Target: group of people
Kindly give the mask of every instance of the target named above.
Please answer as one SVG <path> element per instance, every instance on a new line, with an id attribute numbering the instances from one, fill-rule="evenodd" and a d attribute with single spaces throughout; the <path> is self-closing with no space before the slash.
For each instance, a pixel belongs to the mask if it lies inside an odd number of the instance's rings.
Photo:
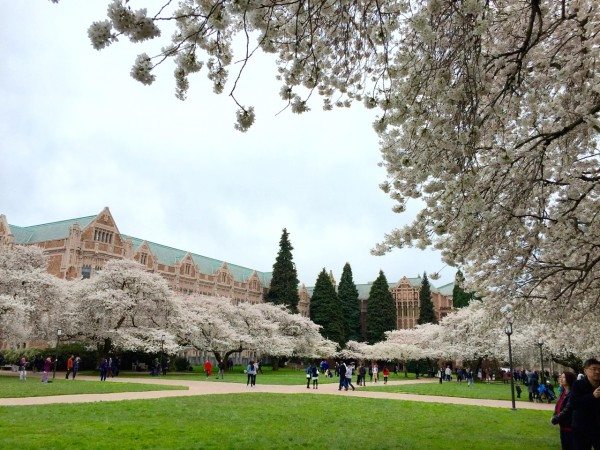
<path id="1" fill-rule="evenodd" d="M 578 377 L 572 372 L 566 371 L 561 374 L 559 378 L 561 393 L 557 401 L 551 423 L 555 425 L 559 425 L 562 450 L 583 450 L 600 449 L 600 361 L 593 358 L 584 362 L 584 376 Z"/>
<path id="2" fill-rule="evenodd" d="M 39 354 L 34 358 L 33 365 L 35 370 L 41 373 L 41 382 L 48 384 L 50 372 L 53 372 L 57 360 L 49 356 L 43 359 Z M 66 365 L 67 370 L 65 378 L 68 379 L 70 374 L 74 380 L 79 370 L 81 359 L 78 355 L 71 355 L 67 360 Z M 30 363 L 24 355 L 22 355 L 18 363 L 18 368 L 19 378 L 22 382 L 27 380 L 27 370 L 29 367 Z"/>
<path id="3" fill-rule="evenodd" d="M 100 381 L 106 381 L 107 377 L 113 377 L 119 375 L 120 367 L 120 360 L 116 357 L 103 357 L 100 361 L 98 368 L 100 372 Z"/>

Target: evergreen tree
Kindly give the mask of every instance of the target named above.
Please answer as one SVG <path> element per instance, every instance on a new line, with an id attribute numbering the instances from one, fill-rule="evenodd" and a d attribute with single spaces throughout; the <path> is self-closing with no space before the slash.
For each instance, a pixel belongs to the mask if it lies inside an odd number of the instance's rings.
<path id="1" fill-rule="evenodd" d="M 384 340 L 386 331 L 390 331 L 396 329 L 397 323 L 397 313 L 394 299 L 389 289 L 389 285 L 383 271 L 380 271 L 379 276 L 372 285 L 367 303 L 366 328 L 367 340 L 370 345 Z"/>
<path id="2" fill-rule="evenodd" d="M 338 296 L 341 304 L 344 320 L 346 342 L 352 340 L 361 341 L 360 322 L 360 305 L 358 295 L 358 291 L 354 282 L 350 263 L 345 263 L 338 288 Z"/>
<path id="3" fill-rule="evenodd" d="M 333 284 L 330 277 L 323 268 L 317 279 L 311 299 L 310 306 L 310 319 L 317 324 L 322 326 L 321 334 L 325 337 L 341 345 L 345 342 L 344 335 L 344 326 L 342 308 Z"/>
<path id="4" fill-rule="evenodd" d="M 437 323 L 436 319 L 433 305 L 432 301 L 430 285 L 426 273 L 424 274 L 421 287 L 419 296 L 420 300 L 420 313 L 418 321 L 418 324 L 431 323 Z"/>
<path id="5" fill-rule="evenodd" d="M 289 236 L 287 231 L 284 227 L 280 241 L 280 248 L 275 262 L 273 266 L 273 270 L 270 288 L 266 297 L 265 301 L 277 304 L 282 304 L 287 306 L 291 312 L 297 313 L 299 300 L 298 288 L 299 282 L 296 269 L 293 261 L 292 252 L 293 248 L 289 240 Z"/>
<path id="6" fill-rule="evenodd" d="M 463 290 L 462 286 L 465 280 L 462 272 L 459 269 L 456 274 L 455 279 L 453 291 L 453 308 L 459 308 L 466 307 L 473 298 L 473 293 L 468 293 Z"/>

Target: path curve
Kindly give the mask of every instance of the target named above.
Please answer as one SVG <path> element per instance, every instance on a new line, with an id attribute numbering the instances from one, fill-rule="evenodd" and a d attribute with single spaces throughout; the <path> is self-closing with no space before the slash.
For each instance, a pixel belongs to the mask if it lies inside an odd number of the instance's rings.
<path id="1" fill-rule="evenodd" d="M 321 384 L 318 389 L 308 389 L 303 385 L 264 385 L 258 384 L 254 387 L 249 387 L 241 383 L 231 383 L 223 381 L 200 381 L 147 378 L 114 378 L 106 381 L 116 383 L 123 382 L 165 385 L 186 386 L 189 390 L 176 390 L 89 394 L 64 395 L 16 398 L 0 398 L 0 406 L 15 406 L 38 405 L 67 403 L 71 404 L 78 403 L 165 398 L 220 394 L 236 394 L 254 392 L 293 394 L 332 395 L 399 400 L 420 402 L 479 406 L 510 409 L 511 401 L 422 395 L 399 393 L 367 391 L 358 388 L 354 391 L 339 391 L 337 383 Z M 550 411 L 554 410 L 554 405 L 541 403 L 517 402 L 517 409 L 543 410 Z M 430 383 L 430 380 L 406 380 L 389 382 L 390 385 L 414 384 L 419 383 Z M 97 377 L 81 376 L 81 380 L 97 380 Z"/>

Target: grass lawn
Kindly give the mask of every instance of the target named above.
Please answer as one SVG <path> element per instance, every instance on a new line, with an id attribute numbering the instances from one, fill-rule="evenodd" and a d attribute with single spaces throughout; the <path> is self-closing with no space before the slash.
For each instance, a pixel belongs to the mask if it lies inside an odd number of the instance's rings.
<path id="1" fill-rule="evenodd" d="M 284 368 L 274 371 L 269 367 L 263 368 L 263 374 L 257 373 L 257 383 L 261 384 L 284 385 L 301 385 L 306 383 L 306 373 L 302 370 L 295 370 Z M 170 372 L 165 376 L 161 375 L 158 377 L 164 379 L 220 382 L 221 380 L 216 377 L 217 373 L 213 371 L 212 376 L 207 378 L 199 367 L 194 367 L 194 372 Z M 247 375 L 243 373 L 242 368 L 238 366 L 231 372 L 226 372 L 224 376 L 224 381 L 235 383 L 247 383 Z M 146 377 L 151 378 L 147 372 L 125 372 L 121 371 L 119 377 Z M 337 384 L 339 380 L 336 376 L 329 378 L 322 374 L 319 377 L 319 383 L 324 384 L 333 383 Z M 414 379 L 414 374 L 410 373 L 406 379 L 403 372 L 396 375 L 391 372 L 389 380 L 397 380 Z M 97 375 L 97 372 L 88 371 L 80 373 L 88 375 Z M 356 374 L 353 379 L 354 384 L 356 380 Z"/>
<path id="2" fill-rule="evenodd" d="M 560 449 L 558 431 L 549 424 L 549 412 L 515 410 L 374 399 L 300 394 L 286 395 L 249 393 L 234 395 L 220 395 L 132 401 L 0 408 L 0 448 L 158 448 L 279 449 L 283 448 L 366 449 L 441 449 L 445 448 L 496 449 Z"/>
<path id="3" fill-rule="evenodd" d="M 67 380 L 58 377 L 51 383 L 46 384 L 42 383 L 38 377 L 28 376 L 28 379 L 24 382 L 13 376 L 0 376 L 0 398 L 8 398 L 31 397 L 59 395 L 99 393 L 131 392 L 182 389 L 187 389 L 187 387 L 140 384 L 132 383 L 112 383 L 96 381 L 72 380 Z"/>
<path id="4" fill-rule="evenodd" d="M 483 399 L 506 400 L 511 400 L 511 389 L 510 384 L 496 383 L 475 383 L 469 388 L 467 383 L 447 382 L 441 383 L 434 381 L 429 384 L 399 385 L 394 386 L 380 384 L 376 387 L 368 383 L 364 390 L 384 391 L 425 395 L 457 397 Z M 527 386 L 522 386 L 523 391 L 520 399 L 515 397 L 516 401 L 528 401 Z"/>

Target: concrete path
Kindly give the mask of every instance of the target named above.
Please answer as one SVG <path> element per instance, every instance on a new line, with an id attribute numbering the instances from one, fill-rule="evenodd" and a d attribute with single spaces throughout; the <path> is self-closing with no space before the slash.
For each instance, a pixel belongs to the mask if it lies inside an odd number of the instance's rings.
<path id="1" fill-rule="evenodd" d="M 493 407 L 509 409 L 511 405 L 510 401 L 433 396 L 384 392 L 367 391 L 357 387 L 355 391 L 339 391 L 337 383 L 321 384 L 318 389 L 308 389 L 303 385 L 264 385 L 258 384 L 254 387 L 248 387 L 244 384 L 218 381 L 197 381 L 151 378 L 128 378 L 110 378 L 107 383 L 116 383 L 120 382 L 183 386 L 187 386 L 189 390 L 176 390 L 91 394 L 64 395 L 40 397 L 10 398 L 0 398 L 0 406 L 12 406 L 35 405 L 66 403 L 78 403 L 162 398 L 222 394 L 234 394 L 254 392 L 293 394 L 332 395 L 400 400 L 409 401 Z M 517 402 L 516 409 L 529 409 L 553 411 L 554 405 L 550 404 L 523 402 Z M 431 383 L 430 379 L 420 380 L 390 381 L 388 385 L 396 385 L 422 383 Z M 81 376 L 81 380 L 97 380 L 97 377 Z"/>

